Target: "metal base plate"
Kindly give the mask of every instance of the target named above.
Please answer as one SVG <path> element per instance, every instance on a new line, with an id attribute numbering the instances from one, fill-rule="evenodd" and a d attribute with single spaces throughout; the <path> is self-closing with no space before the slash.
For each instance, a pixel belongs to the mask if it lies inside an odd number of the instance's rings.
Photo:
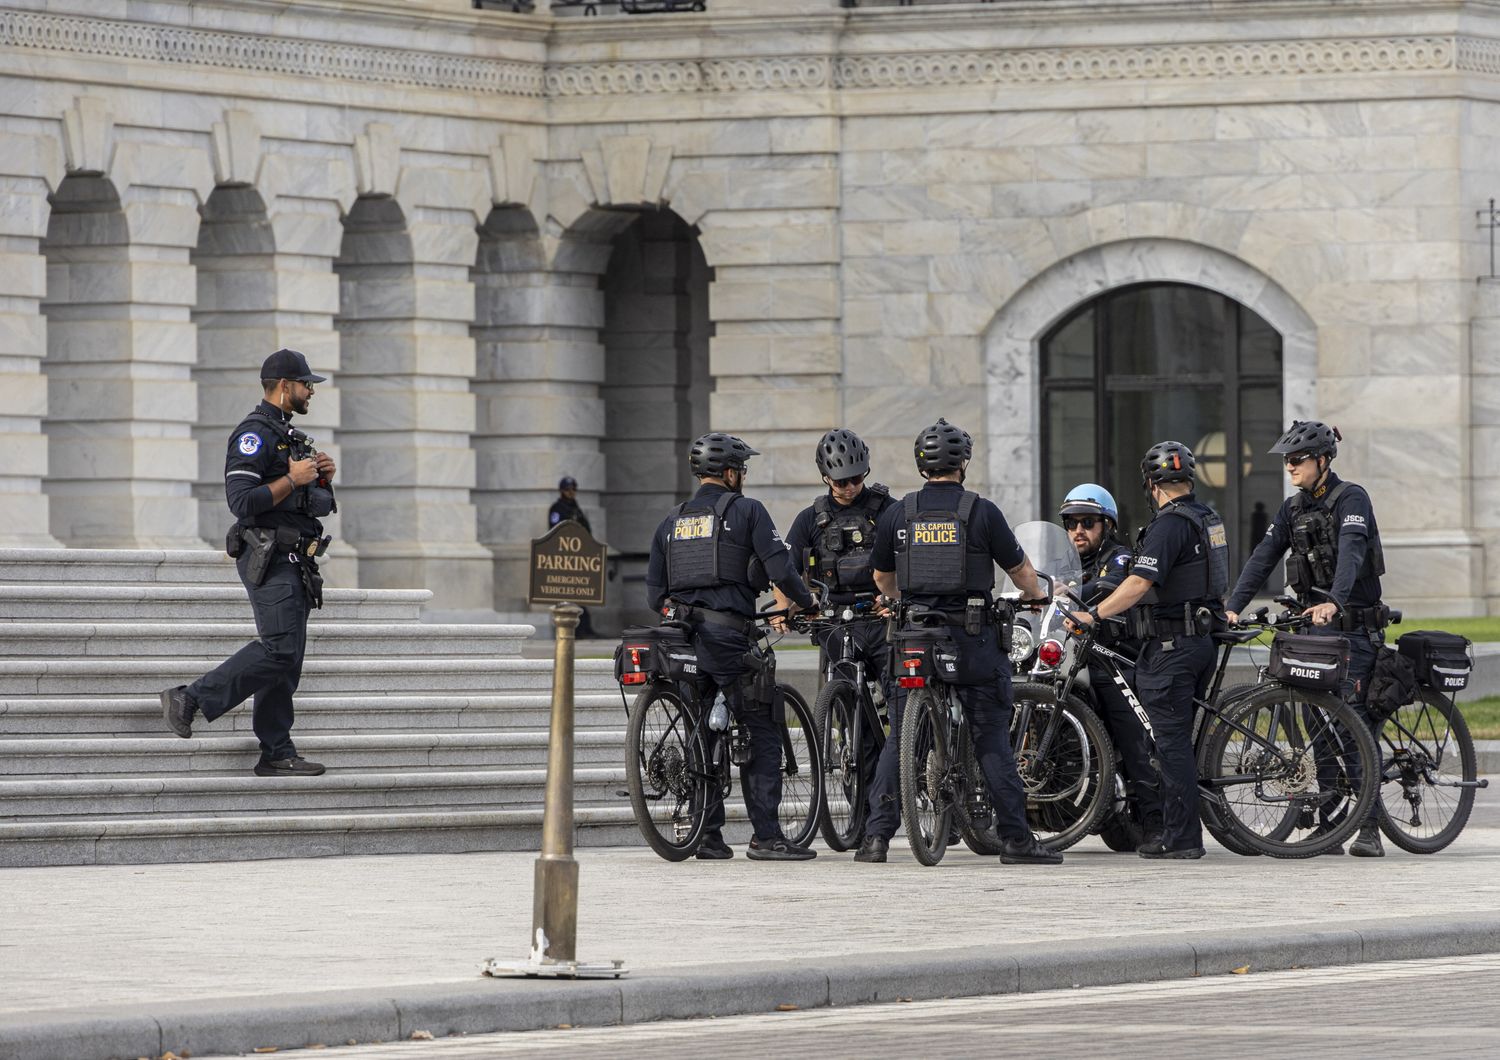
<path id="1" fill-rule="evenodd" d="M 490 977 L 588 979 L 622 978 L 629 974 L 622 959 L 599 963 L 588 963 L 576 961 L 526 960 L 503 960 L 491 957 L 485 964 L 482 970 L 483 974 Z"/>

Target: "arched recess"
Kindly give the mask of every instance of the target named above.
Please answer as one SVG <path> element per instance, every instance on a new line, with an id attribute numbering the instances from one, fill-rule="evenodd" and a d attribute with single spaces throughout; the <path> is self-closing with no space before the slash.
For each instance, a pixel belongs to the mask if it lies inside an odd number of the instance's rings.
<path id="1" fill-rule="evenodd" d="M 1103 244 L 1073 255 L 1040 272 L 1005 304 L 984 335 L 989 476 L 997 499 L 1016 520 L 1051 516 L 1042 510 L 1043 486 L 1040 348 L 1043 340 L 1085 303 L 1110 290 L 1138 285 L 1179 284 L 1215 291 L 1253 312 L 1281 336 L 1283 420 L 1312 416 L 1316 401 L 1316 327 L 1307 312 L 1275 282 L 1243 261 L 1213 247 L 1179 240 L 1141 239 Z M 1138 483 L 1104 483 L 1118 493 L 1135 489 Z M 1190 445 L 1199 439 L 1180 439 Z"/>
<path id="2" fill-rule="evenodd" d="M 197 271 L 197 303 L 192 314 L 198 337 L 198 358 L 191 375 L 197 387 L 199 414 L 193 432 L 199 450 L 198 479 L 193 488 L 198 504 L 198 535 L 215 544 L 230 518 L 224 503 L 224 459 L 228 433 L 255 405 L 259 391 L 259 367 L 264 358 L 282 345 L 275 323 L 278 282 L 275 258 L 275 239 L 262 195 L 249 186 L 218 186 L 202 206 L 198 244 L 190 258 Z"/>
<path id="3" fill-rule="evenodd" d="M 527 541 L 547 528 L 547 511 L 565 474 L 579 480 L 579 498 L 596 536 L 609 543 L 614 554 L 608 608 L 594 611 L 596 629 L 614 629 L 631 612 L 644 612 L 644 572 L 650 534 L 668 507 L 691 489 L 682 458 L 690 438 L 707 429 L 709 392 L 707 287 L 708 269 L 694 231 L 669 209 L 584 206 L 563 229 L 551 217 L 540 232 L 529 210 L 510 205 L 493 210 L 482 227 L 476 267 L 476 441 L 480 540 L 495 553 L 495 608 L 505 614 L 525 610 Z"/>

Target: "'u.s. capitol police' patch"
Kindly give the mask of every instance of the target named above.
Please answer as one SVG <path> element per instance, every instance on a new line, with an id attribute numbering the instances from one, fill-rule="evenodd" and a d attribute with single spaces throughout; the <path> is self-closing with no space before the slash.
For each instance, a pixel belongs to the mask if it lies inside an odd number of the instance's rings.
<path id="1" fill-rule="evenodd" d="M 238 440 L 237 447 L 241 453 L 248 456 L 255 455 L 258 451 L 262 444 L 262 440 L 255 432 L 245 432 Z"/>

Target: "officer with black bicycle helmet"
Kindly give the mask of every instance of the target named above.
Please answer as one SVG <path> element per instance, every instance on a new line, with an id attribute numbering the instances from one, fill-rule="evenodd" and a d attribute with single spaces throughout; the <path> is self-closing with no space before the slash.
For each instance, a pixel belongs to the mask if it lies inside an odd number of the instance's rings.
<path id="1" fill-rule="evenodd" d="M 1083 576 L 1079 596 L 1087 604 L 1096 604 L 1114 591 L 1130 573 L 1132 549 L 1117 539 L 1118 507 L 1110 491 L 1095 483 L 1081 483 L 1069 491 L 1059 508 L 1059 516 L 1082 562 Z M 1145 840 L 1160 836 L 1163 824 L 1162 807 L 1157 773 L 1151 762 L 1148 735 L 1121 690 L 1101 667 L 1093 666 L 1089 688 L 1122 761 L 1129 796 Z M 1115 646 L 1134 656 L 1142 644 L 1122 634 L 1115 637 Z"/>
<path id="2" fill-rule="evenodd" d="M 1222 596 L 1227 588 L 1228 552 L 1224 524 L 1213 510 L 1194 496 L 1195 460 L 1188 447 L 1173 440 L 1152 445 L 1141 462 L 1142 484 L 1155 517 L 1139 536 L 1130 573 L 1115 591 L 1088 611 L 1073 614 L 1076 621 L 1090 625 L 1110 616 L 1129 615 L 1128 631 L 1145 641 L 1135 673 L 1135 687 L 1154 730 L 1163 806 L 1163 832 L 1149 837 L 1137 851 L 1145 858 L 1194 859 L 1204 856 L 1198 810 L 1197 770 L 1192 742 L 1194 698 L 1216 664 L 1216 651 L 1209 633 L 1223 618 Z"/>
<path id="3" fill-rule="evenodd" d="M 1285 501 L 1246 564 L 1228 600 L 1229 617 L 1233 622 L 1263 585 L 1277 562 L 1287 554 L 1287 585 L 1314 623 L 1310 633 L 1343 637 L 1350 648 L 1349 668 L 1343 691 L 1344 700 L 1364 711 L 1369 682 L 1389 619 L 1389 610 L 1382 604 L 1380 576 L 1384 573 L 1383 551 L 1372 505 L 1364 488 L 1341 479 L 1330 469 L 1342 436 L 1337 429 L 1319 421 L 1295 421 L 1268 452 L 1282 457 L 1296 494 Z M 1379 857 L 1384 855 L 1379 829 L 1373 818 L 1363 823 L 1348 852 L 1356 856 Z M 1327 853 L 1343 853 L 1336 846 Z"/>
<path id="4" fill-rule="evenodd" d="M 973 447 L 969 433 L 941 418 L 918 435 L 913 446 L 916 466 L 927 485 L 886 509 L 878 524 L 872 559 L 876 583 L 887 596 L 900 596 L 905 604 L 943 613 L 948 620 L 942 628 L 957 646 L 958 672 L 950 679 L 970 729 L 975 756 L 992 798 L 1004 864 L 1058 864 L 1063 856 L 1044 847 L 1032 833 L 1026 816 L 1025 795 L 1010 742 L 1011 665 L 1000 642 L 991 607 L 995 564 L 999 564 L 1030 600 L 1044 596 L 1038 576 L 996 504 L 962 488 Z M 898 697 L 891 713 L 892 731 L 880 757 L 870 795 L 866 836 L 855 858 L 861 862 L 883 862 L 899 821 L 899 735 L 904 697 Z"/>
<path id="5" fill-rule="evenodd" d="M 748 459 L 759 454 L 739 438 L 714 431 L 695 440 L 689 451 L 689 466 L 701 485 L 693 497 L 670 512 L 653 534 L 646 582 L 649 606 L 691 624 L 700 671 L 713 683 L 704 693 L 711 698 L 721 690 L 733 715 L 750 733 L 750 758 L 740 769 L 740 786 L 754 831 L 746 856 L 755 860 L 807 860 L 816 856 L 812 850 L 791 844 L 781 833 L 778 817 L 781 794 L 781 728 L 775 711 L 774 682 L 755 679 L 763 657 L 751 650 L 757 594 L 773 583 L 800 609 L 815 605 L 764 505 L 742 494 Z M 710 860 L 731 858 L 734 852 L 723 840 L 724 808 L 720 801 L 707 814 L 705 837 L 696 857 Z"/>

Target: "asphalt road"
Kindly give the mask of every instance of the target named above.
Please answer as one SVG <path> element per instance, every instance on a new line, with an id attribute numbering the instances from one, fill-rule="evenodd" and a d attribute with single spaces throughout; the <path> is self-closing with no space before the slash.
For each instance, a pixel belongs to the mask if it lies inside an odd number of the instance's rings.
<path id="1" fill-rule="evenodd" d="M 1099 1055 L 1116 1060 L 1154 1060 L 1165 1057 L 1222 1058 L 1315 1056 L 1320 1060 L 1420 1054 L 1424 1059 L 1493 1056 L 1500 1050 L 1500 954 L 1289 971 L 1050 992 L 583 1029 L 564 1029 L 355 1046 L 319 1051 L 327 1060 L 488 1060 L 506 1057 L 618 1058 L 760 1060 L 767 1056 L 814 1055 L 825 1058 L 900 1055 L 947 1058 L 1010 1054 L 1033 1060 Z"/>

